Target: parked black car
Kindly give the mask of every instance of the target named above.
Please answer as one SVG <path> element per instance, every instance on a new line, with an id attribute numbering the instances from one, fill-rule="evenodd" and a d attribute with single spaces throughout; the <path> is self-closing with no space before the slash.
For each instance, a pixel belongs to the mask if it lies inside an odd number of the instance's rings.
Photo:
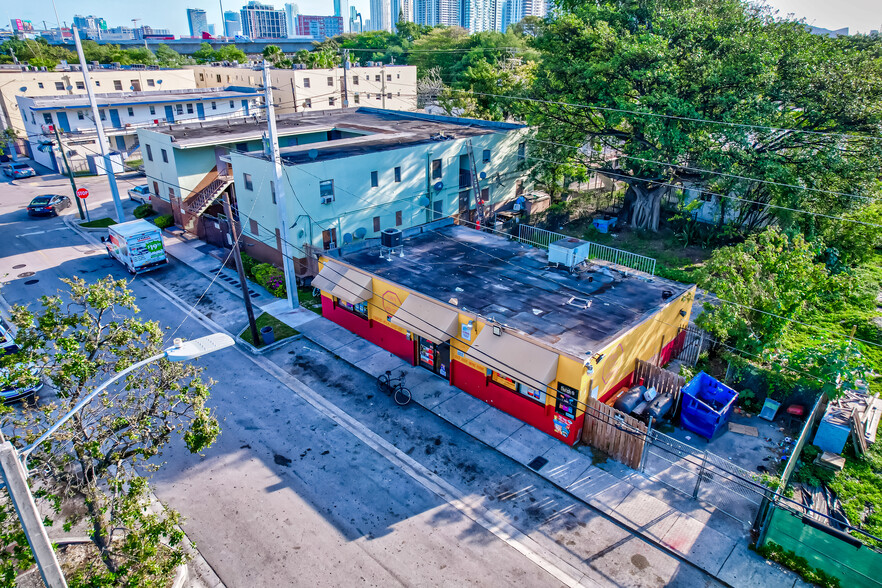
<path id="1" fill-rule="evenodd" d="M 62 210 L 68 208 L 71 204 L 70 198 L 62 195 L 42 195 L 34 198 L 27 207 L 28 214 L 32 216 L 56 216 Z"/>

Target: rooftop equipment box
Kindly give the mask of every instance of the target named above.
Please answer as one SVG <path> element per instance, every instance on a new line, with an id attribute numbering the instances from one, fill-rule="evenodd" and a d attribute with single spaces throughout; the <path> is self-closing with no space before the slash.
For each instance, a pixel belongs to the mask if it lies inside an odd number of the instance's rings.
<path id="1" fill-rule="evenodd" d="M 556 263 L 571 268 L 585 261 L 589 257 L 590 242 L 585 241 L 577 238 L 564 238 L 550 244 L 548 252 L 549 263 Z"/>

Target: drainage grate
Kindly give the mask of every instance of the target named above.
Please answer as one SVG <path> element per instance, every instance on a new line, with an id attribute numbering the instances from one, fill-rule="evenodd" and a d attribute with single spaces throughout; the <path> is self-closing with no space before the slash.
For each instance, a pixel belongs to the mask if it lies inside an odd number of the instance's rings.
<path id="1" fill-rule="evenodd" d="M 31 271 L 21 272 L 17 277 L 20 278 L 26 278 L 35 275 L 35 272 Z"/>
<path id="2" fill-rule="evenodd" d="M 535 471 L 539 471 L 548 463 L 548 459 L 540 456 L 533 459 L 527 466 Z"/>

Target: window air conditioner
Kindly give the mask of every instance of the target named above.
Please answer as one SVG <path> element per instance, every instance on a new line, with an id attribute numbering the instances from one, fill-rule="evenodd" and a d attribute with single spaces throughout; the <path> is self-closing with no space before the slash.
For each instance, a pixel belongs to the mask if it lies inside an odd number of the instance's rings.
<path id="1" fill-rule="evenodd" d="M 324 204 L 328 204 L 334 201 L 334 196 L 322 196 L 321 199 L 321 203 Z"/>

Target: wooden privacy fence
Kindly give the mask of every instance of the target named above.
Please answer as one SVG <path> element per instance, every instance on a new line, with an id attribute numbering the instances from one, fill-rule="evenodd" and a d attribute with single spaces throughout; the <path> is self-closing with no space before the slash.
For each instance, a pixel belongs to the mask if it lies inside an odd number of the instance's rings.
<path id="1" fill-rule="evenodd" d="M 581 440 L 590 446 L 598 449 L 608 454 L 615 459 L 634 469 L 638 469 L 640 465 L 646 436 L 646 426 L 640 421 L 621 412 L 591 397 L 587 404 Z"/>
<path id="2" fill-rule="evenodd" d="M 661 394 L 668 393 L 672 394 L 675 400 L 679 397 L 681 389 L 685 384 L 685 378 L 668 370 L 659 367 L 649 362 L 638 359 L 636 361 L 634 376 L 634 383 L 644 385 L 647 389 L 653 387 Z"/>

